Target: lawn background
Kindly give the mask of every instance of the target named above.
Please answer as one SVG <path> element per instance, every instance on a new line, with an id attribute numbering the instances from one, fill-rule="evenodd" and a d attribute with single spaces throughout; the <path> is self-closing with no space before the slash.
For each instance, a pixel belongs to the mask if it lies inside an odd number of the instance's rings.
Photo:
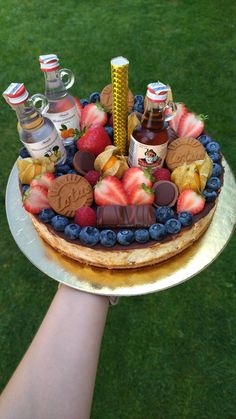
<path id="1" fill-rule="evenodd" d="M 101 89 L 110 82 L 110 59 L 118 55 L 129 58 L 129 86 L 134 93 L 145 94 L 147 82 L 160 80 L 172 86 L 175 100 L 184 102 L 190 110 L 208 115 L 207 130 L 222 146 L 222 150 L 234 173 L 236 169 L 236 119 L 235 115 L 236 95 L 235 71 L 236 67 L 236 37 L 235 32 L 236 4 L 228 0 L 203 1 L 179 0 L 133 0 L 108 1 L 100 0 L 34 1 L 0 0 L 1 13 L 0 20 L 0 81 L 2 92 L 12 82 L 24 82 L 30 93 L 43 92 L 43 75 L 39 72 L 38 58 L 39 54 L 56 53 L 61 59 L 61 65 L 72 69 L 76 76 L 76 83 L 70 92 L 81 98 Z M 219 258 L 206 270 L 189 282 L 164 292 L 143 296 L 121 299 L 118 306 L 110 310 L 102 346 L 92 412 L 92 419 L 116 419 L 120 418 L 149 419 L 235 418 L 236 358 L 235 235 Z M 0 125 L 1 133 L 0 195 L 1 199 L 0 234 L 0 389 L 5 385 L 35 334 L 55 292 L 57 284 L 33 267 L 18 249 L 8 229 L 4 206 L 6 183 L 20 146 L 16 130 L 16 117 L 1 99 Z"/>

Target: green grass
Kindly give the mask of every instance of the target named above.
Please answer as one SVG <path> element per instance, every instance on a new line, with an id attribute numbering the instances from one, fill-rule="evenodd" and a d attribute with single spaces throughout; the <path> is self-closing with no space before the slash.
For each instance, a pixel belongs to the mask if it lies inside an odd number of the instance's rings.
<path id="1" fill-rule="evenodd" d="M 71 68 L 76 76 L 76 83 L 71 92 L 81 98 L 101 89 L 110 82 L 110 59 L 119 54 L 129 58 L 129 86 L 134 93 L 145 93 L 147 82 L 159 80 L 171 84 L 176 101 L 184 101 L 190 110 L 208 115 L 207 130 L 222 146 L 223 153 L 235 173 L 236 167 L 236 111 L 235 57 L 236 41 L 235 29 L 236 7 L 233 1 L 181 0 L 131 0 L 109 1 L 73 0 L 49 2 L 7 0 L 1 4 L 0 46 L 1 66 L 0 78 L 2 91 L 13 81 L 23 81 L 31 94 L 43 91 L 43 77 L 38 68 L 38 54 L 56 53 L 60 56 L 62 66 Z M 103 342 L 93 404 L 92 419 L 116 419 L 120 418 L 139 419 L 193 419 L 212 418 L 226 419 L 235 418 L 236 354 L 236 330 L 235 251 L 236 241 L 234 236 L 219 258 L 206 270 L 187 283 L 160 293 L 130 298 L 122 298 L 118 306 L 110 310 Z M 16 117 L 2 99 L 0 118 L 1 135 L 0 194 L 1 203 L 0 302 L 0 350 L 1 356 L 0 387 L 3 388 L 31 341 L 54 295 L 57 284 L 33 267 L 18 249 L 8 229 L 4 206 L 4 198 L 7 179 L 20 145 L 16 131 Z"/>

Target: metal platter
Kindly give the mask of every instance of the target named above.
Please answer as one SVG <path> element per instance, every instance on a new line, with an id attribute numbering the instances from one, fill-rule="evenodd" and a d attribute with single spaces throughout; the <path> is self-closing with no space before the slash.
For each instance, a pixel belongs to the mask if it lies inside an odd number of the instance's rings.
<path id="1" fill-rule="evenodd" d="M 233 233 L 236 221 L 236 186 L 234 177 L 227 163 L 224 159 L 223 164 L 225 170 L 224 185 L 220 194 L 218 205 L 211 224 L 205 234 L 196 243 L 180 254 L 161 264 L 148 268 L 132 269 L 127 272 L 123 270 L 109 270 L 89 267 L 62 256 L 41 240 L 32 225 L 29 216 L 22 206 L 22 202 L 18 184 L 18 172 L 16 162 L 9 177 L 6 193 L 6 209 L 9 226 L 12 234 L 19 248 L 30 261 L 34 265 L 46 275 L 59 282 L 86 292 L 103 295 L 133 296 L 156 292 L 178 285 L 196 275 L 214 261 L 224 248 Z"/>

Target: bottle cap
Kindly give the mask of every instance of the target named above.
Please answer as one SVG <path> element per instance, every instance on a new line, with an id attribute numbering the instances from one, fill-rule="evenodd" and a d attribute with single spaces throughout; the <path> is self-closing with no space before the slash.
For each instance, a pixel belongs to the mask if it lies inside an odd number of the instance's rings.
<path id="1" fill-rule="evenodd" d="M 29 94 L 25 87 L 23 83 L 11 83 L 7 89 L 3 92 L 3 96 L 7 102 L 7 103 L 11 104 L 16 105 L 20 104 L 24 102 L 28 99 L 29 95 Z"/>
<path id="2" fill-rule="evenodd" d="M 148 84 L 147 89 L 147 99 L 153 102 L 165 102 L 167 98 L 168 94 L 168 87 L 164 84 L 158 81 L 158 82 Z"/>
<path id="3" fill-rule="evenodd" d="M 40 67 L 43 72 L 48 72 L 53 71 L 60 68 L 58 56 L 54 54 L 49 54 L 47 55 L 40 55 L 39 58 L 40 63 Z"/>

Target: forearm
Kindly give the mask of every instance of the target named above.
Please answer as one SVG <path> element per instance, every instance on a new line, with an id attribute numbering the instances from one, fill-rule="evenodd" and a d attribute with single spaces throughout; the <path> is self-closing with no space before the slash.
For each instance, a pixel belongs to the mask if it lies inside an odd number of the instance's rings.
<path id="1" fill-rule="evenodd" d="M 3 393 L 0 403 L 1 418 L 28 419 L 36 418 L 45 419 L 63 418 L 72 419 L 76 418 L 85 419 L 89 418 L 100 348 L 108 307 L 108 298 L 104 297 L 86 294 L 62 285 L 58 291 L 42 324 L 26 354 Z"/>

